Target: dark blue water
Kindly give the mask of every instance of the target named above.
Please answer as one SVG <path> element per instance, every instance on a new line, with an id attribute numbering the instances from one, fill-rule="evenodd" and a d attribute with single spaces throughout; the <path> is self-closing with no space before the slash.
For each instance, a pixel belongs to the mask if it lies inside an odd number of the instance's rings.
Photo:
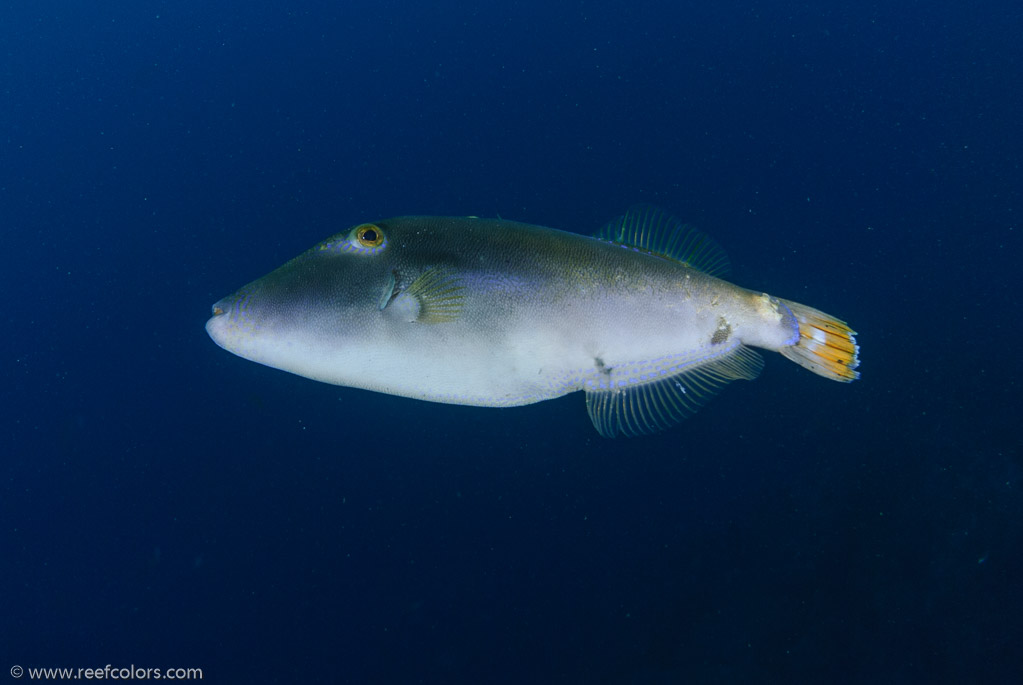
<path id="1" fill-rule="evenodd" d="M 1023 466 L 1019 438 L 1023 175 L 1021 10 L 1012 2 L 658 3 L 162 2 L 22 3 L 0 9 L 0 227 L 3 336 L 0 499 L 0 667 L 197 667 L 212 682 L 346 683 L 1009 683 L 1023 675 Z M 850 386 L 827 382 L 772 354 L 760 381 L 734 384 L 689 422 L 653 438 L 610 441 L 596 436 L 579 395 L 525 408 L 494 410 L 434 405 L 319 384 L 243 361 L 218 349 L 202 330 L 212 302 L 333 233 L 358 222 L 406 213 L 501 216 L 587 233 L 638 201 L 663 206 L 712 234 L 731 254 L 734 281 L 834 312 L 860 331 L 863 380 Z"/>

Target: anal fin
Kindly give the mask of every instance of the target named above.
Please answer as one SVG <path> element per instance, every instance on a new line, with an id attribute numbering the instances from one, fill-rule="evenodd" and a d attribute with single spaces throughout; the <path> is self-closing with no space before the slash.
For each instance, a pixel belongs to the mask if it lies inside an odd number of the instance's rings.
<path id="1" fill-rule="evenodd" d="M 634 436 L 655 433 L 671 427 L 694 413 L 725 385 L 734 380 L 751 380 L 757 377 L 763 365 L 762 356 L 747 347 L 737 346 L 732 352 L 710 361 L 703 361 L 675 374 L 659 379 L 636 384 L 607 388 L 586 389 L 587 410 L 595 428 L 603 437 Z"/>

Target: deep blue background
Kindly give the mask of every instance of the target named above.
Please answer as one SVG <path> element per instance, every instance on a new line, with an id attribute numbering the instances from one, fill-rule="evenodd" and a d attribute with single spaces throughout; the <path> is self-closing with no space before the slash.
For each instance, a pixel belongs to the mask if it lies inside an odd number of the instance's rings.
<path id="1" fill-rule="evenodd" d="M 0 675 L 12 665 L 202 667 L 207 681 L 391 683 L 1018 682 L 1023 670 L 1023 464 L 1020 453 L 1020 305 L 1023 13 L 1015 2 L 511 2 L 120 2 L 5 3 L 0 9 L 0 283 L 3 295 L 0 379 Z M 760 381 L 730 387 L 693 420 L 653 438 L 609 441 L 595 435 L 579 395 L 521 409 L 490 410 L 427 404 L 318 384 L 243 361 L 218 349 L 202 330 L 211 302 L 354 222 L 406 213 L 500 216 L 588 233 L 636 201 L 660 204 L 714 235 L 732 256 L 734 281 L 835 312 L 860 331 L 863 380 L 850 386 L 826 382 L 773 355 Z"/>

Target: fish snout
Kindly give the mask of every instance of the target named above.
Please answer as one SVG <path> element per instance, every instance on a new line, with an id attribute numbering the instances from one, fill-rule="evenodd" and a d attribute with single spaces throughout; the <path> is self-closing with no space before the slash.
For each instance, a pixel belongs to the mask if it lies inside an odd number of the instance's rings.
<path id="1" fill-rule="evenodd" d="M 226 338 L 231 328 L 230 323 L 233 306 L 234 296 L 230 296 L 221 299 L 211 306 L 211 316 L 207 322 L 205 327 L 210 337 L 222 347 L 226 346 Z"/>
<path id="2" fill-rule="evenodd" d="M 242 299 L 243 292 L 239 291 L 226 296 L 215 302 L 211 307 L 211 315 L 215 317 L 231 314 L 237 309 Z"/>

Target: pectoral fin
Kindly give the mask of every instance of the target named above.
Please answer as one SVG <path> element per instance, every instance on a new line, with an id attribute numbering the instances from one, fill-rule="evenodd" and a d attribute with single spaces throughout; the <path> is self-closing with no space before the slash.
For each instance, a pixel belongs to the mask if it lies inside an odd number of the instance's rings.
<path id="1" fill-rule="evenodd" d="M 464 294 L 465 288 L 455 273 L 442 267 L 435 267 L 423 272 L 406 287 L 401 287 L 400 278 L 392 275 L 381 301 L 380 309 L 388 316 L 397 318 L 402 321 L 432 324 L 454 321 L 460 316 L 464 305 Z"/>

